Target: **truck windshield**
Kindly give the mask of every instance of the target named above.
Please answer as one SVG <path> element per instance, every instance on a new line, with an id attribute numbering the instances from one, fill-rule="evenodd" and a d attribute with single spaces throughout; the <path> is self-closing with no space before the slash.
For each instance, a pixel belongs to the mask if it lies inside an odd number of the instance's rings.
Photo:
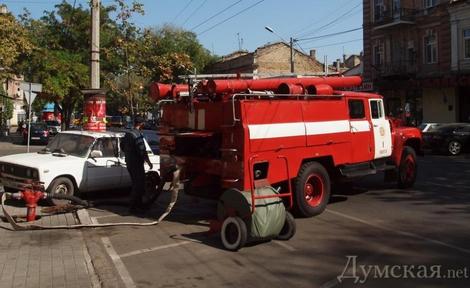
<path id="1" fill-rule="evenodd" d="M 95 138 L 88 136 L 83 135 L 62 133 L 54 137 L 45 148 L 45 151 L 54 153 L 55 152 L 62 153 L 79 157 L 86 157 L 91 146 L 94 142 Z"/>

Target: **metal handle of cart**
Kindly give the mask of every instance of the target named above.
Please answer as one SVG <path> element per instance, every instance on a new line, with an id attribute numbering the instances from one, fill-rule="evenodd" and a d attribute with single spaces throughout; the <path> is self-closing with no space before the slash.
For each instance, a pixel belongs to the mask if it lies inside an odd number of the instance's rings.
<path id="1" fill-rule="evenodd" d="M 290 197 L 289 198 L 290 203 L 289 208 L 293 208 L 293 198 L 290 180 L 290 175 L 289 171 L 288 160 L 286 156 L 279 155 L 278 158 L 281 159 L 281 158 L 285 160 L 286 164 L 288 181 L 288 193 L 283 193 L 268 195 L 256 196 L 255 193 L 254 179 L 252 174 L 253 166 L 254 168 L 253 163 L 254 159 L 260 157 L 257 155 L 252 155 L 249 159 L 249 171 L 250 183 L 251 205 L 251 213 L 253 214 L 255 211 L 256 205 L 255 201 L 258 199 L 277 198 L 277 197 L 282 198 Z"/>

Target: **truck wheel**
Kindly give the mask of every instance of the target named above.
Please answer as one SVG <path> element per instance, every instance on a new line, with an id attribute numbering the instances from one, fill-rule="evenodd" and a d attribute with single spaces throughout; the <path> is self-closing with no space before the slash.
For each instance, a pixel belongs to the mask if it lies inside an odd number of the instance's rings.
<path id="1" fill-rule="evenodd" d="M 74 184 L 73 183 L 69 178 L 65 177 L 58 177 L 50 184 L 47 190 L 47 192 L 53 195 L 56 194 L 60 194 L 64 195 L 73 196 L 75 192 Z M 54 205 L 62 205 L 70 203 L 70 201 L 68 200 L 51 199 L 50 202 Z"/>
<path id="2" fill-rule="evenodd" d="M 227 250 L 232 251 L 237 251 L 245 245 L 248 237 L 248 234 L 246 224 L 240 217 L 234 216 L 236 217 L 229 217 L 224 220 L 221 231 L 221 238 L 223 245 Z"/>
<path id="3" fill-rule="evenodd" d="M 455 140 L 451 140 L 448 144 L 448 152 L 449 154 L 454 156 L 460 154 L 460 153 L 462 149 L 462 145 L 459 141 Z"/>
<path id="4" fill-rule="evenodd" d="M 417 173 L 417 169 L 416 154 L 413 148 L 406 145 L 403 150 L 400 164 L 398 168 L 398 184 L 399 188 L 407 188 L 412 187 L 416 179 Z"/>
<path id="5" fill-rule="evenodd" d="M 276 238 L 278 240 L 283 240 L 283 241 L 291 239 L 295 234 L 296 232 L 296 223 L 294 218 L 290 212 L 286 211 L 286 217 L 284 225 L 280 233 Z"/>
<path id="6" fill-rule="evenodd" d="M 319 162 L 309 162 L 302 165 L 297 177 L 295 187 L 295 198 L 296 210 L 302 217 L 309 217 L 317 215 L 321 213 L 325 210 L 330 197 L 330 191 L 331 187 L 329 175 L 325 168 Z"/>

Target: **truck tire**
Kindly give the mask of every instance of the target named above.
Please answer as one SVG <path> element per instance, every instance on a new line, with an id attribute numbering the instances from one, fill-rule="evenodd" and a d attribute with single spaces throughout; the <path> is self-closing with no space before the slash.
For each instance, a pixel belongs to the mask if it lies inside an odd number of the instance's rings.
<path id="1" fill-rule="evenodd" d="M 280 233 L 276 238 L 277 240 L 281 240 L 285 241 L 290 239 L 295 235 L 296 231 L 296 223 L 294 218 L 290 212 L 286 211 L 286 217 L 284 225 Z"/>
<path id="2" fill-rule="evenodd" d="M 461 153 L 462 149 L 462 145 L 459 141 L 455 140 L 450 140 L 447 146 L 447 150 L 449 154 L 455 156 Z"/>
<path id="3" fill-rule="evenodd" d="M 295 196 L 294 194 L 296 211 L 301 217 L 309 217 L 321 214 L 325 209 L 330 197 L 331 184 L 328 173 L 324 167 L 318 162 L 310 162 L 303 164 L 299 171 L 295 184 Z"/>
<path id="4" fill-rule="evenodd" d="M 401 159 L 400 164 L 398 168 L 398 187 L 403 189 L 412 187 L 416 179 L 417 173 L 417 169 L 416 154 L 413 148 L 409 146 L 404 146 Z"/>
<path id="5" fill-rule="evenodd" d="M 229 217 L 224 220 L 222 225 L 221 234 L 221 238 L 223 245 L 227 250 L 232 251 L 237 251 L 245 245 L 247 241 L 248 235 L 246 223 L 239 217 L 235 216 L 236 217 Z"/>
<path id="6" fill-rule="evenodd" d="M 75 188 L 73 183 L 69 178 L 65 177 L 59 177 L 55 179 L 54 179 L 47 189 L 47 192 L 53 195 L 54 194 L 61 194 L 70 196 L 74 196 L 75 190 Z M 50 201 L 52 205 L 63 205 L 71 202 L 67 200 L 51 199 Z"/>

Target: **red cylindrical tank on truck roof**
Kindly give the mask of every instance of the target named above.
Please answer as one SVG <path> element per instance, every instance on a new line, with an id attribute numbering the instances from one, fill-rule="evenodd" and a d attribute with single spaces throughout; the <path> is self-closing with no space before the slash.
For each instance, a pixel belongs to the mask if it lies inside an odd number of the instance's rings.
<path id="1" fill-rule="evenodd" d="M 251 80 L 241 79 L 219 80 L 209 80 L 207 85 L 209 93 L 236 93 L 245 91 L 249 89 L 252 90 L 273 90 L 271 91 L 277 90 L 282 83 L 300 85 L 305 87 L 313 85 L 324 84 L 328 85 L 335 89 L 340 88 L 352 87 L 361 85 L 362 81 L 361 77 L 357 76 L 350 76 L 348 77 L 322 77 L 300 78 L 283 78 L 261 79 Z"/>
<path id="2" fill-rule="evenodd" d="M 165 97 L 169 96 L 171 91 L 172 91 L 172 85 L 170 84 L 164 84 L 155 82 L 150 85 L 149 93 L 151 98 L 156 101 L 157 101 Z"/>

